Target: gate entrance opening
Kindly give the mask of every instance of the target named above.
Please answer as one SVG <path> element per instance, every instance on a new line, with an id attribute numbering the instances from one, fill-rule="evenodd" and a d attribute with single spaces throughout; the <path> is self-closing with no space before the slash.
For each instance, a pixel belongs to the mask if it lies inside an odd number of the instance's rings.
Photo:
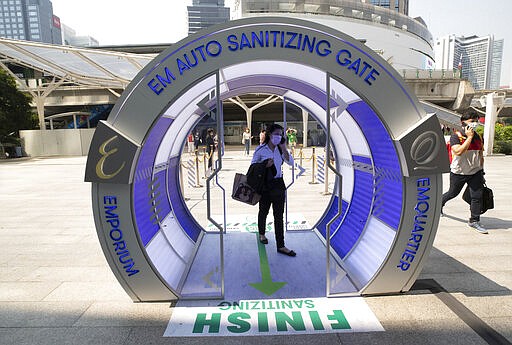
<path id="1" fill-rule="evenodd" d="M 191 297 L 198 298 L 225 297 L 225 253 L 241 247 L 243 242 L 224 232 L 227 219 L 225 201 L 231 190 L 231 183 L 219 183 L 218 179 L 226 163 L 222 103 L 225 99 L 248 93 L 265 93 L 277 95 L 309 112 L 326 131 L 326 165 L 335 177 L 332 196 L 325 212 L 313 226 L 324 249 L 314 251 L 324 259 L 324 283 L 328 297 L 345 293 L 370 294 L 405 291 L 413 284 L 431 247 L 439 219 L 442 172 L 447 170 L 447 158 L 439 123 L 434 115 L 425 115 L 414 96 L 408 92 L 397 73 L 376 54 L 352 38 L 329 28 L 306 21 L 265 17 L 229 22 L 188 38 L 163 52 L 134 79 L 107 120 L 98 126 L 88 159 L 86 180 L 93 182 L 93 206 L 99 238 L 111 267 L 128 294 L 136 301 L 155 301 Z M 205 179 L 207 200 L 211 204 L 212 182 L 223 196 L 222 223 L 211 214 L 211 205 L 207 206 L 207 217 L 219 230 L 210 237 L 192 216 L 180 191 L 180 160 L 185 139 L 205 113 L 209 113 L 216 125 L 219 148 L 212 173 Z M 225 245 L 229 236 L 238 247 Z M 303 285 L 311 283 L 306 279 L 301 279 Z"/>

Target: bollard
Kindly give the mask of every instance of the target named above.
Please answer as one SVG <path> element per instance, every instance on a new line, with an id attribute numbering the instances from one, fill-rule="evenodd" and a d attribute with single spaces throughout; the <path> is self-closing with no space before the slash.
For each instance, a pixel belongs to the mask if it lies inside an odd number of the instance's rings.
<path id="1" fill-rule="evenodd" d="M 182 197 L 183 195 L 184 200 L 189 200 L 187 197 L 186 199 L 185 192 L 183 178 L 183 172 L 181 159 L 180 158 L 179 167 L 179 179 L 181 191 Z"/>
<path id="2" fill-rule="evenodd" d="M 214 149 L 214 145 L 210 145 L 210 153 L 211 154 L 207 155 L 208 160 L 208 164 L 206 165 L 209 165 L 211 166 L 208 168 L 209 172 L 208 170 L 209 175 L 208 176 L 212 174 L 215 168 L 214 167 Z M 210 165 L 210 159 L 212 164 Z"/>
<path id="3" fill-rule="evenodd" d="M 310 183 L 308 184 L 317 184 L 318 182 L 317 183 L 315 179 L 316 177 L 316 160 L 315 147 L 313 147 L 312 150 L 312 179 Z"/>
<path id="4" fill-rule="evenodd" d="M 203 150 L 203 162 L 204 170 L 204 174 L 203 178 L 207 178 L 207 158 L 206 147 L 204 147 Z"/>
<path id="5" fill-rule="evenodd" d="M 329 171 L 330 169 L 328 165 L 327 164 L 327 159 L 325 159 L 324 164 L 325 175 L 324 184 L 324 190 L 323 195 L 329 195 L 331 194 L 328 189 L 329 181 Z"/>
<path id="6" fill-rule="evenodd" d="M 302 166 L 303 162 L 303 149 L 304 148 L 300 147 L 299 156 L 299 160 L 300 162 L 299 164 L 302 168 L 303 164 Z"/>
<path id="7" fill-rule="evenodd" d="M 201 186 L 199 180 L 199 153 L 197 149 L 195 151 L 195 160 L 196 178 L 196 187 L 197 187 Z"/>

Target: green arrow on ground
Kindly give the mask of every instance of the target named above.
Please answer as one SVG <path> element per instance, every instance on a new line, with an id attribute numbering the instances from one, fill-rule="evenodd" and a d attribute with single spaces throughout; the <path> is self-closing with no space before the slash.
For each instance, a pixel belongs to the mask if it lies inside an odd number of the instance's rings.
<path id="1" fill-rule="evenodd" d="M 262 279 L 260 283 L 250 283 L 251 286 L 269 296 L 273 295 L 277 291 L 287 284 L 286 282 L 276 282 L 272 281 L 268 259 L 265 245 L 259 241 L 259 233 L 256 233 L 256 236 L 258 245 L 258 249 Z"/>

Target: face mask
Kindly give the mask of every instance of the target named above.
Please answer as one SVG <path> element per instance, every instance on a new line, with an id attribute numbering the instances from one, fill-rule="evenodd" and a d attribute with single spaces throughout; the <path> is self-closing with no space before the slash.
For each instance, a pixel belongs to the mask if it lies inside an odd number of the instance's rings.
<path id="1" fill-rule="evenodd" d="M 281 140 L 281 136 L 277 135 L 272 135 L 271 137 L 271 141 L 274 145 L 278 145 L 279 144 Z"/>
<path id="2" fill-rule="evenodd" d="M 467 123 L 467 127 L 468 125 L 469 127 L 474 129 L 478 127 L 479 125 L 479 123 L 477 122 L 471 122 Z"/>

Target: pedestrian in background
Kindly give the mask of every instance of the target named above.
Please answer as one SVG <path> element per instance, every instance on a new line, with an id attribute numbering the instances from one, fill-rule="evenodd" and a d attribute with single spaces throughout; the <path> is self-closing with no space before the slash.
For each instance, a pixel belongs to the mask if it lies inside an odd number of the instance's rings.
<path id="1" fill-rule="evenodd" d="M 263 129 L 260 131 L 259 138 L 259 143 L 260 145 L 264 144 L 265 140 L 265 135 L 266 131 L 267 130 Z"/>
<path id="2" fill-rule="evenodd" d="M 486 229 L 480 224 L 480 217 L 482 205 L 483 189 L 485 181 L 483 176 L 484 172 L 483 141 L 475 130 L 478 125 L 479 116 L 475 113 L 461 115 L 461 122 L 463 127 L 462 131 L 456 131 L 450 138 L 450 144 L 452 157 L 452 161 L 450 167 L 450 186 L 448 192 L 444 193 L 442 199 L 442 207 L 450 200 L 457 197 L 466 183 L 469 187 L 471 197 L 469 226 L 478 232 L 484 234 L 488 233 Z"/>
<path id="3" fill-rule="evenodd" d="M 201 143 L 201 136 L 198 130 L 197 129 L 194 133 L 194 149 L 197 150 L 198 150 L 199 146 Z"/>
<path id="4" fill-rule="evenodd" d="M 194 151 L 194 137 L 192 133 L 190 133 L 187 137 L 188 154 L 189 153 L 193 153 Z"/>
<path id="5" fill-rule="evenodd" d="M 208 157 L 208 171 L 207 175 L 211 175 L 213 168 L 213 163 L 215 148 L 216 147 L 215 140 L 215 134 L 213 129 L 208 127 L 207 134 L 205 141 L 206 145 L 206 150 Z"/>
<path id="6" fill-rule="evenodd" d="M 251 130 L 247 127 L 242 135 L 242 144 L 246 145 L 245 146 L 245 155 L 249 156 L 250 146 L 251 141 L 252 137 L 250 131 Z"/>

